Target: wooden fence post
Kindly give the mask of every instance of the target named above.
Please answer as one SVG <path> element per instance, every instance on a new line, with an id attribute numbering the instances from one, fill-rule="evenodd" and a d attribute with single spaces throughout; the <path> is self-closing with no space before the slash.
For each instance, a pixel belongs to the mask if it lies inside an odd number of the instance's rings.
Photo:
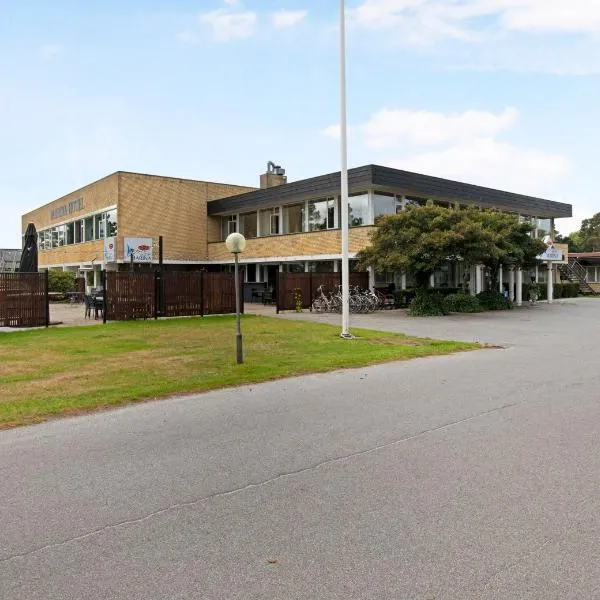
<path id="1" fill-rule="evenodd" d="M 106 324 L 107 320 L 107 316 L 106 312 L 107 306 L 107 296 L 108 292 L 107 279 L 107 275 L 106 271 L 102 270 L 101 273 L 101 281 L 103 289 L 103 308 L 102 312 L 103 318 L 103 324 Z"/>
<path id="2" fill-rule="evenodd" d="M 279 269 L 276 270 L 275 285 L 275 290 L 276 310 L 276 314 L 280 314 L 280 296 L 281 280 L 280 276 Z"/>
<path id="3" fill-rule="evenodd" d="M 48 327 L 50 323 L 50 318 L 49 295 L 49 285 L 48 268 L 44 273 L 44 284 L 45 306 L 45 326 Z"/>
<path id="4" fill-rule="evenodd" d="M 200 274 L 200 316 L 204 317 L 204 275 L 205 271 L 201 269 Z"/>
<path id="5" fill-rule="evenodd" d="M 310 312 L 312 312 L 313 300 L 314 300 L 313 281 L 313 276 L 312 272 L 309 272 L 309 308 Z"/>

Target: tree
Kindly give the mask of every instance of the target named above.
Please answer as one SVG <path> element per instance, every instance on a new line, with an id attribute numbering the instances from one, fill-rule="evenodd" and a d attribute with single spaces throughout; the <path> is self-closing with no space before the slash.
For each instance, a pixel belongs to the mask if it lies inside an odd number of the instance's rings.
<path id="1" fill-rule="evenodd" d="M 600 251 L 600 213 L 597 213 L 589 219 L 584 219 L 579 232 L 582 244 L 582 250 L 591 252 Z"/>
<path id="2" fill-rule="evenodd" d="M 489 268 L 492 278 L 493 289 L 497 286 L 500 266 L 527 267 L 535 264 L 536 258 L 547 246 L 531 235 L 533 227 L 528 223 L 520 223 L 517 216 L 495 210 L 480 210 L 475 207 L 459 210 L 428 205 L 424 207 L 410 207 L 400 214 L 384 217 L 378 222 L 379 227 L 371 236 L 372 245 L 358 253 L 358 257 L 362 267 L 369 266 L 380 272 L 402 270 L 414 274 L 418 287 L 426 287 L 432 273 L 449 260 L 461 260 L 467 268 L 472 265 L 481 264 Z"/>
<path id="3" fill-rule="evenodd" d="M 75 274 L 73 272 L 51 269 L 48 273 L 48 287 L 50 292 L 59 292 L 65 294 L 70 291 L 74 291 L 76 284 Z"/>
<path id="4" fill-rule="evenodd" d="M 582 238 L 580 232 L 574 232 L 566 236 L 562 236 L 559 232 L 555 236 L 555 242 L 562 244 L 567 244 L 569 247 L 569 252 L 575 252 L 575 253 L 584 251 L 584 243 Z"/>
<path id="5" fill-rule="evenodd" d="M 409 207 L 399 214 L 383 217 L 377 221 L 378 228 L 371 234 L 371 245 L 358 253 L 359 262 L 364 267 L 370 266 L 378 272 L 401 270 L 414 274 L 418 287 L 423 288 L 427 287 L 430 276 L 446 262 L 458 258 L 460 249 L 464 241 L 458 226 L 464 218 L 464 212 L 430 205 L 422 207 Z"/>

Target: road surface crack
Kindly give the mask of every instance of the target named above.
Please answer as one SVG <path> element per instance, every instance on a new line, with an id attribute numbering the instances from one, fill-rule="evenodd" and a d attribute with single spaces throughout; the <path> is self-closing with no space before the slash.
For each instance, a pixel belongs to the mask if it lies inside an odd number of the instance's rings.
<path id="1" fill-rule="evenodd" d="M 34 548 L 28 551 L 0 558 L 0 564 L 13 560 L 25 558 L 33 554 L 92 537 L 113 529 L 141 523 L 175 510 L 195 506 L 214 499 L 225 497 L 268 485 L 283 479 L 296 476 L 334 464 L 347 461 L 401 445 L 427 435 L 448 429 L 477 418 L 498 412 L 517 405 L 517 403 L 510 403 L 472 415 L 468 417 L 423 430 L 417 433 L 413 434 L 363 450 L 350 453 L 346 455 L 332 458 L 292 471 L 281 473 L 263 481 L 251 483 L 233 489 L 216 492 L 188 502 L 176 503 L 138 518 L 127 519 L 97 528 L 80 535 Z"/>

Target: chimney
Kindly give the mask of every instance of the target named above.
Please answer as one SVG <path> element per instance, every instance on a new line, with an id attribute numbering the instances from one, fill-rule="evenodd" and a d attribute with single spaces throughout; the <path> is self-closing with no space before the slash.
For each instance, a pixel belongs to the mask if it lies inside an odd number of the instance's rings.
<path id="1" fill-rule="evenodd" d="M 287 178 L 285 174 L 285 169 L 269 160 L 267 167 L 267 171 L 260 176 L 260 188 L 265 189 L 287 184 Z"/>

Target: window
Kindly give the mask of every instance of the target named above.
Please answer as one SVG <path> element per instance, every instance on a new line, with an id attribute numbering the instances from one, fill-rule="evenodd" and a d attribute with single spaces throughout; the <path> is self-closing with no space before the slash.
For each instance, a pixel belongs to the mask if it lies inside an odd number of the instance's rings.
<path id="1" fill-rule="evenodd" d="M 225 240 L 231 233 L 235 233 L 237 230 L 237 215 L 229 215 L 222 217 L 222 239 Z"/>
<path id="2" fill-rule="evenodd" d="M 305 272 L 305 264 L 302 262 L 292 262 L 290 263 L 285 263 L 284 266 L 284 272 L 291 273 L 301 273 Z"/>
<path id="3" fill-rule="evenodd" d="M 250 283 L 254 283 L 257 282 L 257 265 L 254 263 L 248 263 L 245 268 L 246 268 L 246 282 Z"/>
<path id="4" fill-rule="evenodd" d="M 304 231 L 304 216 L 305 212 L 304 208 L 304 204 L 297 204 L 283 207 L 283 233 L 287 234 L 292 233 L 299 233 Z"/>
<path id="5" fill-rule="evenodd" d="M 105 233 L 106 237 L 113 237 L 117 235 L 117 213 L 116 208 L 112 210 L 105 213 L 105 222 L 106 220 Z"/>
<path id="6" fill-rule="evenodd" d="M 240 232 L 247 238 L 253 238 L 257 237 L 257 212 L 250 212 L 250 213 L 239 214 L 239 222 Z"/>
<path id="7" fill-rule="evenodd" d="M 61 225 L 56 228 L 57 230 L 57 246 L 60 247 L 65 245 L 66 243 L 66 227 L 65 225 Z"/>
<path id="8" fill-rule="evenodd" d="M 378 217 L 396 214 L 396 200 L 394 195 L 381 192 L 375 192 L 373 196 L 374 216 L 376 221 Z"/>
<path id="9" fill-rule="evenodd" d="M 58 229 L 59 228 L 55 227 L 51 229 L 51 248 L 56 248 L 59 246 L 58 239 Z"/>
<path id="10" fill-rule="evenodd" d="M 427 203 L 427 199 L 425 198 L 410 196 L 405 196 L 405 206 L 425 206 Z"/>
<path id="11" fill-rule="evenodd" d="M 83 221 L 84 225 L 84 241 L 87 242 L 94 240 L 94 221 L 93 217 L 88 217 Z"/>
<path id="12" fill-rule="evenodd" d="M 589 267 L 585 267 L 587 273 L 586 280 L 586 281 L 590 283 L 594 283 L 598 282 L 597 276 L 597 272 L 596 267 L 592 266 L 587 266 Z"/>
<path id="13" fill-rule="evenodd" d="M 99 214 L 94 216 L 94 223 L 95 239 L 103 239 L 105 236 L 105 214 Z"/>
<path id="14" fill-rule="evenodd" d="M 315 262 L 309 262 L 309 271 L 315 273 L 334 273 L 334 265 L 333 261 L 317 261 Z"/>
<path id="15" fill-rule="evenodd" d="M 66 244 L 69 245 L 74 244 L 75 238 L 74 239 L 75 233 L 75 224 L 76 223 L 72 222 L 66 225 Z"/>
<path id="16" fill-rule="evenodd" d="M 280 233 L 280 212 L 279 208 L 273 208 L 260 211 L 260 235 L 263 236 L 276 235 Z"/>
<path id="17" fill-rule="evenodd" d="M 348 216 L 349 214 L 349 226 L 352 227 L 360 226 L 370 224 L 368 194 L 364 193 L 351 195 L 349 199 Z"/>
<path id="18" fill-rule="evenodd" d="M 308 217 L 309 221 L 309 230 L 312 231 L 332 229 L 336 227 L 335 212 L 336 214 L 335 205 L 336 201 L 332 198 L 313 201 L 309 203 Z"/>
<path id="19" fill-rule="evenodd" d="M 542 218 L 538 218 L 536 221 L 537 237 L 541 239 L 552 235 L 552 223 L 551 219 Z"/>

